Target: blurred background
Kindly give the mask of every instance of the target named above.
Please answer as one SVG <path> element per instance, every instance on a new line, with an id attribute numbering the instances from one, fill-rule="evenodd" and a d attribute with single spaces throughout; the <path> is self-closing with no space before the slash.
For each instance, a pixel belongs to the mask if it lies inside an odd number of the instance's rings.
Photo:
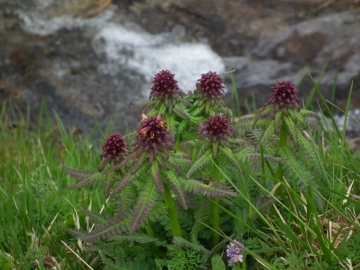
<path id="1" fill-rule="evenodd" d="M 360 0 L 160 0 L 4 0 L 0 0 L 0 104 L 9 100 L 25 113 L 27 105 L 35 118 L 42 100 L 46 101 L 49 109 L 57 112 L 68 128 L 77 128 L 85 132 L 91 131 L 97 120 L 103 128 L 112 120 L 116 121 L 115 131 L 122 132 L 135 128 L 140 119 L 138 110 L 130 110 L 133 106 L 147 99 L 153 76 L 160 70 L 167 69 L 174 73 L 182 92 L 192 91 L 200 75 L 209 71 L 221 73 L 232 70 L 237 91 L 241 102 L 240 108 L 244 113 L 262 105 L 269 95 L 271 86 L 278 80 L 291 80 L 296 83 L 301 82 L 298 89 L 302 99 L 317 108 L 316 96 L 310 96 L 312 85 L 303 67 L 308 68 L 314 78 L 320 79 L 320 88 L 325 97 L 331 101 L 335 74 L 336 84 L 335 103 L 344 109 L 352 80 L 353 86 L 352 110 L 354 115 L 359 114 L 360 100 Z M 232 92 L 231 75 L 224 75 L 227 88 L 226 102 L 230 107 Z"/>

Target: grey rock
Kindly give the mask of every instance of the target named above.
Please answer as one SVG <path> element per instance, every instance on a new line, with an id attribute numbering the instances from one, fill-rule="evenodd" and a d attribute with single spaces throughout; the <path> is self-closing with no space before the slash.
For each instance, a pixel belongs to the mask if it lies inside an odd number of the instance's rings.
<path id="1" fill-rule="evenodd" d="M 116 130 L 123 132 L 128 128 L 135 128 L 139 120 L 139 111 L 130 109 L 146 98 L 151 85 L 152 77 L 157 71 L 168 69 L 175 73 L 181 89 L 185 91 L 192 90 L 201 73 L 212 71 L 221 72 L 232 69 L 240 99 L 255 99 L 254 108 L 261 106 L 269 94 L 271 86 L 278 80 L 291 80 L 297 83 L 301 99 L 306 99 L 312 88 L 309 78 L 304 76 L 306 66 L 314 78 L 318 78 L 323 67 L 327 62 L 327 69 L 319 85 L 325 98 L 330 99 L 334 79 L 337 75 L 336 105 L 344 108 L 352 80 L 354 82 L 351 102 L 352 108 L 360 108 L 359 80 L 360 76 L 360 4 L 356 1 L 337 1 L 325 6 L 321 0 L 267 0 L 238 0 L 214 1 L 210 5 L 208 0 L 163 0 L 123 1 L 119 0 L 87 1 L 68 0 L 61 2 L 50 0 L 0 1 L 0 101 L 11 100 L 25 110 L 27 102 L 35 112 L 39 108 L 41 98 L 45 98 L 50 108 L 56 110 L 67 126 L 77 126 L 84 130 L 90 130 L 98 120 L 103 128 L 112 119 L 117 120 Z M 227 88 L 231 90 L 230 79 L 226 74 L 225 79 Z M 230 91 L 225 101 L 230 104 Z M 313 100 L 315 106 L 318 102 L 316 95 Z"/>

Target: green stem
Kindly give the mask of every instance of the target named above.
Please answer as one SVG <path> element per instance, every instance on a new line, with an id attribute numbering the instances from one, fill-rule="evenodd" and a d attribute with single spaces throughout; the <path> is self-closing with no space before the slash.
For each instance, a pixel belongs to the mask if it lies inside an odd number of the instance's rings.
<path id="1" fill-rule="evenodd" d="M 155 234 L 151 225 L 150 224 L 146 226 L 145 229 L 148 235 L 151 236 L 155 237 Z"/>
<path id="2" fill-rule="evenodd" d="M 279 140 L 278 149 L 279 149 L 286 145 L 287 141 L 287 131 L 285 126 L 281 126 L 280 128 L 279 135 Z M 281 167 L 281 164 L 278 164 L 276 174 L 277 179 L 280 181 L 284 180 L 283 179 L 283 171 Z"/>
<path id="3" fill-rule="evenodd" d="M 214 228 L 213 237 L 213 242 L 214 246 L 218 244 L 220 240 L 219 230 L 220 222 L 220 210 L 218 206 L 214 204 L 213 207 L 213 230 Z M 218 168 L 217 164 L 215 161 L 213 172 L 213 181 L 216 182 L 220 182 L 220 172 Z M 215 197 L 214 200 L 215 203 L 219 204 L 219 197 Z"/>
<path id="4" fill-rule="evenodd" d="M 287 140 L 287 132 L 286 127 L 282 125 L 280 128 L 279 135 L 279 140 L 278 149 L 282 148 L 282 147 L 286 146 Z M 278 163 L 277 168 L 277 170 L 275 174 L 279 182 L 282 182 L 283 180 L 284 173 L 280 163 Z M 280 186 L 276 192 L 275 194 L 280 196 L 284 201 L 286 200 L 284 192 L 281 186 Z"/>
<path id="5" fill-rule="evenodd" d="M 176 236 L 181 237 L 181 229 L 180 227 L 178 218 L 177 213 L 175 208 L 175 204 L 173 199 L 169 188 L 167 184 L 164 183 L 164 198 L 166 205 L 167 209 L 173 236 Z"/>

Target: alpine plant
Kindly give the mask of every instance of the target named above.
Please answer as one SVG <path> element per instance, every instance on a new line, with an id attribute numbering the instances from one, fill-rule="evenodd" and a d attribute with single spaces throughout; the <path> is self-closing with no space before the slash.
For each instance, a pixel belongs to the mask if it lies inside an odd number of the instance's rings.
<path id="1" fill-rule="evenodd" d="M 197 80 L 196 88 L 192 97 L 193 107 L 191 114 L 193 116 L 205 116 L 205 118 L 220 113 L 227 114 L 225 115 L 230 116 L 230 113 L 223 100 L 225 93 L 225 88 L 223 78 L 219 76 L 216 72 L 210 72 L 201 75 L 201 78 Z"/>
<path id="2" fill-rule="evenodd" d="M 122 135 L 120 134 L 115 133 L 106 138 L 106 139 L 102 146 L 102 152 L 100 156 L 101 162 L 98 169 L 101 172 L 107 164 L 111 162 L 116 163 L 114 162 L 119 163 L 121 159 L 124 155 L 126 155 L 128 148 L 126 144 Z"/>
<path id="3" fill-rule="evenodd" d="M 140 105 L 140 110 L 145 111 L 149 109 L 149 108 L 153 109 L 147 115 L 158 115 L 160 114 L 172 116 L 174 112 L 174 114 L 180 118 L 189 120 L 191 118 L 187 113 L 186 105 L 187 106 L 191 105 L 184 99 L 185 93 L 180 91 L 177 80 L 175 80 L 175 74 L 173 74 L 167 70 L 162 70 L 155 75 L 153 80 L 153 84 L 150 89 L 150 93 L 149 98 L 151 100 Z"/>
<path id="4" fill-rule="evenodd" d="M 295 156 L 293 149 L 288 147 L 288 139 L 290 138 L 294 146 L 295 151 L 302 150 L 308 157 L 307 161 L 310 167 L 314 168 L 319 177 L 322 174 L 323 166 L 318 155 L 314 148 L 316 144 L 308 139 L 307 131 L 311 126 L 308 120 L 309 116 L 318 119 L 320 117 L 314 112 L 300 108 L 298 93 L 293 83 L 289 81 L 277 81 L 273 87 L 268 100 L 262 109 L 260 109 L 253 123 L 254 134 L 258 134 L 259 129 L 262 133 L 257 138 L 257 144 L 263 146 L 266 152 L 272 151 L 271 155 L 275 154 L 280 157 L 286 158 L 290 161 L 279 164 L 276 174 L 278 179 L 282 181 L 284 174 L 283 166 L 290 176 L 297 169 L 289 164 L 296 164 L 292 161 Z M 273 150 L 268 150 L 271 149 L 269 142 L 273 137 L 277 138 L 277 147 Z M 302 166 L 298 164 L 297 167 Z M 304 176 L 303 178 L 309 178 Z M 292 170 L 288 168 L 293 168 Z"/>
<path id="5" fill-rule="evenodd" d="M 294 143 L 295 149 L 299 150 L 299 142 L 298 137 L 302 135 L 302 130 L 309 128 L 309 122 L 307 121 L 307 117 L 319 118 L 317 114 L 309 110 L 301 109 L 299 102 L 298 92 L 292 82 L 288 81 L 277 81 L 273 87 L 267 102 L 262 109 L 260 109 L 253 124 L 253 129 L 256 127 L 265 128 L 265 134 L 270 134 L 272 133 L 279 134 L 282 129 L 284 137 L 285 133 L 291 137 Z M 271 116 L 272 122 L 265 119 L 267 116 Z"/>

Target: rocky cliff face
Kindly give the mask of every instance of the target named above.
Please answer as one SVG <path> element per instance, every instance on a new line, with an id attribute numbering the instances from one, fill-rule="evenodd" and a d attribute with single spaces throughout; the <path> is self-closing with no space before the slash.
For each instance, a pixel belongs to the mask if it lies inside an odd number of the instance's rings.
<path id="1" fill-rule="evenodd" d="M 318 77 L 323 67 L 327 64 L 327 69 L 321 81 L 321 89 L 326 97 L 330 99 L 333 80 L 337 74 L 336 103 L 343 107 L 352 80 L 354 84 L 353 107 L 359 107 L 360 99 L 359 83 L 360 75 L 360 1 L 286 0 L 267 1 L 255 0 L 250 1 L 242 0 L 212 1 L 208 0 L 161 1 L 155 0 L 129 1 L 123 0 L 69 0 L 60 2 L 53 0 L 0 1 L 0 102 L 11 100 L 24 109 L 27 102 L 35 113 L 43 97 L 51 109 L 55 109 L 68 127 L 75 126 L 89 131 L 94 125 L 97 118 L 103 127 L 113 118 L 117 121 L 116 130 L 123 132 L 128 128 L 135 128 L 139 119 L 138 111 L 129 109 L 144 100 L 151 85 L 152 75 L 162 69 L 168 69 L 175 73 L 182 91 L 192 90 L 201 73 L 211 71 L 222 72 L 235 69 L 234 75 L 240 98 L 255 98 L 259 106 L 267 97 L 276 80 L 288 80 L 299 81 L 304 73 L 304 66 L 308 67 L 314 77 Z M 309 80 L 305 76 L 299 87 L 301 98 L 306 98 L 312 87 Z M 229 87 L 230 80 L 226 78 Z"/>

